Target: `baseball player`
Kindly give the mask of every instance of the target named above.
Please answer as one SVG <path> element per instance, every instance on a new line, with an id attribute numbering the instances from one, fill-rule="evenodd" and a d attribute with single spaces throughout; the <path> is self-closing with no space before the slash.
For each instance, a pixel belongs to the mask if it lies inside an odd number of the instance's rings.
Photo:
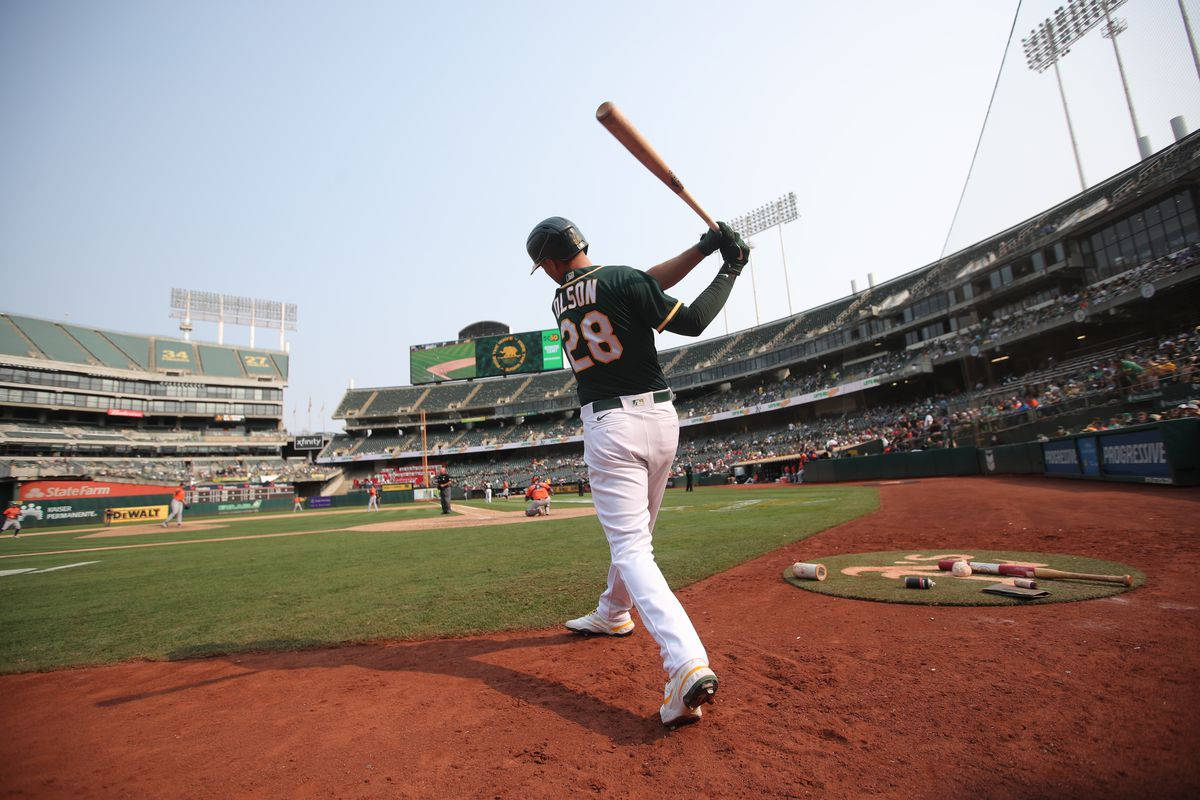
<path id="1" fill-rule="evenodd" d="M 437 484 L 442 514 L 446 515 L 451 513 L 451 478 L 443 469 L 437 477 Z"/>
<path id="2" fill-rule="evenodd" d="M 368 491 L 368 511 L 379 511 L 378 498 L 378 492 L 376 487 L 373 484 Z"/>
<path id="3" fill-rule="evenodd" d="M 3 513 L 4 520 L 2 528 L 0 532 L 6 532 L 13 529 L 12 537 L 16 539 L 21 529 L 20 525 L 22 514 L 18 501 L 10 501 L 7 505 Z"/>
<path id="4" fill-rule="evenodd" d="M 485 483 L 484 492 L 485 498 L 485 502 L 489 504 L 492 503 L 493 491 L 492 485 L 490 480 Z"/>
<path id="5" fill-rule="evenodd" d="M 182 526 L 186 494 L 183 484 L 180 484 L 174 491 L 173 495 L 169 503 L 169 514 L 166 520 L 162 523 L 162 527 L 166 528 L 172 519 L 177 520 L 178 527 Z"/>
<path id="6" fill-rule="evenodd" d="M 572 221 L 554 216 L 537 225 L 526 240 L 534 271 L 541 267 L 559 286 L 551 303 L 565 351 L 576 378 L 584 428 L 585 459 L 597 514 L 610 546 L 611 563 L 606 588 L 595 610 L 565 624 L 574 632 L 624 636 L 634 631 L 629 611 L 634 606 L 660 648 L 667 679 L 659 718 L 669 727 L 699 721 L 703 704 L 711 700 L 719 683 L 696 631 L 653 558 L 652 532 L 678 445 L 678 417 L 658 358 L 653 333 L 665 331 L 698 337 L 722 308 L 750 253 L 739 235 L 724 223 L 703 235 L 698 245 L 644 272 L 625 266 L 596 266 L 588 257 L 588 244 Z M 718 248 L 725 261 L 710 285 L 688 306 L 664 293 Z"/>
<path id="7" fill-rule="evenodd" d="M 525 512 L 526 516 L 549 516 L 550 494 L 549 485 L 535 475 L 525 493 L 527 504 Z"/>
<path id="8" fill-rule="evenodd" d="M 303 511 L 303 499 L 297 492 L 294 496 L 293 513 Z"/>

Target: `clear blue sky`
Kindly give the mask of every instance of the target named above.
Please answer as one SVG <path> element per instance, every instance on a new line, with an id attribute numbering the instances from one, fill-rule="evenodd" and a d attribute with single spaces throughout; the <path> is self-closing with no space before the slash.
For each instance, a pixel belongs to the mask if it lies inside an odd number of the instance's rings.
<path id="1" fill-rule="evenodd" d="M 555 213 L 578 222 L 599 261 L 646 267 L 691 245 L 704 228 L 699 220 L 618 146 L 594 120 L 594 108 L 608 98 L 620 104 L 706 208 L 721 219 L 795 190 L 802 219 L 783 232 L 795 310 L 845 296 L 852 278 L 895 276 L 939 258 L 1017 4 L 941 1 L 924 3 L 704 2 L 517 3 L 91 2 L 13 0 L 0 5 L 0 257 L 6 310 L 141 333 L 176 334 L 167 314 L 170 286 L 280 299 L 300 305 L 286 415 L 304 428 L 308 398 L 331 413 L 351 378 L 360 386 L 407 383 L 409 344 L 450 339 L 469 321 L 498 318 L 520 331 L 551 326 L 549 279 L 529 275 L 523 240 L 532 224 Z M 980 159 L 952 245 L 962 247 L 1079 191 L 1053 78 L 1026 70 L 1018 39 L 1059 3 L 1026 1 Z M 1131 25 L 1120 38 L 1142 126 L 1157 148 L 1170 142 L 1168 118 L 1180 113 L 1200 125 L 1200 88 L 1174 0 L 1132 0 L 1118 11 Z M 1109 43 L 1094 30 L 1062 63 L 1089 180 L 1100 179 L 1134 162 L 1136 153 Z M 786 315 L 778 236 L 762 236 L 755 259 L 761 320 Z M 728 307 L 731 329 L 755 324 L 750 280 L 741 280 Z M 706 285 L 716 258 L 673 291 L 688 301 Z M 216 339 L 212 326 L 197 325 L 197 338 Z M 1200 25 L 1200 0 L 1187 6 Z M 719 317 L 708 335 L 725 332 Z"/>

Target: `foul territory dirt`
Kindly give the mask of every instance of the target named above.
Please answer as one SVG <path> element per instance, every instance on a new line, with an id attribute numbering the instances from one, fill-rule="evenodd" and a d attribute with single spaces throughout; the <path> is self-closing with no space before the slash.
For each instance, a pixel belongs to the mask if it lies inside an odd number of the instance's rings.
<path id="1" fill-rule="evenodd" d="M 464 639 L 384 643 L 294 653 L 241 655 L 171 663 L 141 663 L 0 677 L 5 753 L 0 769 L 0 791 L 22 797 L 862 797 L 1187 797 L 1200 795 L 1200 633 L 1200 491 L 1039 480 L 948 479 L 879 487 L 882 510 L 681 590 L 722 683 L 702 723 L 668 734 L 656 720 L 662 682 L 656 648 L 642 627 L 627 639 L 578 639 L 552 629 Z M 914 607 L 838 599 L 798 590 L 779 579 L 783 565 L 841 552 L 930 547 L 1065 552 L 1127 562 L 1148 575 L 1145 587 L 1105 600 L 1034 607 Z"/>

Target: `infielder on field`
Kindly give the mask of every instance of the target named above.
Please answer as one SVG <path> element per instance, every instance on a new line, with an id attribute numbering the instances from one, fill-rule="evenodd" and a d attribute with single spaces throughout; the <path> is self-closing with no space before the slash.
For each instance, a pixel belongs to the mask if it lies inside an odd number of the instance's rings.
<path id="1" fill-rule="evenodd" d="M 162 527 L 166 528 L 173 518 L 177 522 L 177 526 L 181 527 L 183 523 L 183 514 L 186 504 L 186 492 L 182 483 L 174 491 L 173 495 L 169 503 L 169 514 L 166 520 L 162 523 Z"/>
<path id="2" fill-rule="evenodd" d="M 697 632 L 654 561 L 651 535 L 678 445 L 678 418 L 656 351 L 654 333 L 665 331 L 698 337 L 721 310 L 750 253 L 739 235 L 722 222 L 720 232 L 706 231 L 698 245 L 644 272 L 625 266 L 597 266 L 587 257 L 588 244 L 572 221 L 553 216 L 536 226 L 526 240 L 534 271 L 540 267 L 559 285 L 552 304 L 565 352 L 576 377 L 584 429 L 585 458 L 597 515 L 610 545 L 611 562 L 606 589 L 593 612 L 565 623 L 572 632 L 625 636 L 634 630 L 629 611 L 634 606 L 658 645 L 668 677 L 659 716 L 668 727 L 700 720 L 702 704 L 711 700 L 718 683 Z M 664 293 L 718 248 L 725 262 L 713 280 L 690 307 Z"/>
<path id="3" fill-rule="evenodd" d="M 19 502 L 15 501 L 10 501 L 7 505 L 3 513 L 4 520 L 1 532 L 13 531 L 12 536 L 14 539 L 18 536 L 21 529 L 20 521 L 21 523 L 22 514 Z"/>

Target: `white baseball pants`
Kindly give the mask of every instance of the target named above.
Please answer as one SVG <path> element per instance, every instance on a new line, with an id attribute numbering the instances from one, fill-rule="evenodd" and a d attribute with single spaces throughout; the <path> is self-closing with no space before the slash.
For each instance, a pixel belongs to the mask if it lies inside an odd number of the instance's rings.
<path id="1" fill-rule="evenodd" d="M 651 393 L 622 397 L 622 407 L 593 414 L 590 403 L 580 410 L 584 428 L 585 458 L 597 515 L 610 545 L 611 562 L 606 589 L 599 599 L 598 613 L 612 620 L 636 606 L 643 624 L 659 645 L 665 671 L 672 674 L 690 660 L 699 659 L 707 663 L 707 654 L 687 614 L 665 580 L 653 556 L 652 532 L 678 445 L 678 416 L 671 402 L 654 404 Z"/>
<path id="2" fill-rule="evenodd" d="M 174 519 L 182 526 L 183 518 L 184 502 L 172 498 L 169 503 L 169 514 L 163 525 L 169 524 Z"/>
<path id="3" fill-rule="evenodd" d="M 369 495 L 368 507 L 368 511 L 373 510 L 378 510 L 378 501 L 377 496 L 373 495 Z"/>

